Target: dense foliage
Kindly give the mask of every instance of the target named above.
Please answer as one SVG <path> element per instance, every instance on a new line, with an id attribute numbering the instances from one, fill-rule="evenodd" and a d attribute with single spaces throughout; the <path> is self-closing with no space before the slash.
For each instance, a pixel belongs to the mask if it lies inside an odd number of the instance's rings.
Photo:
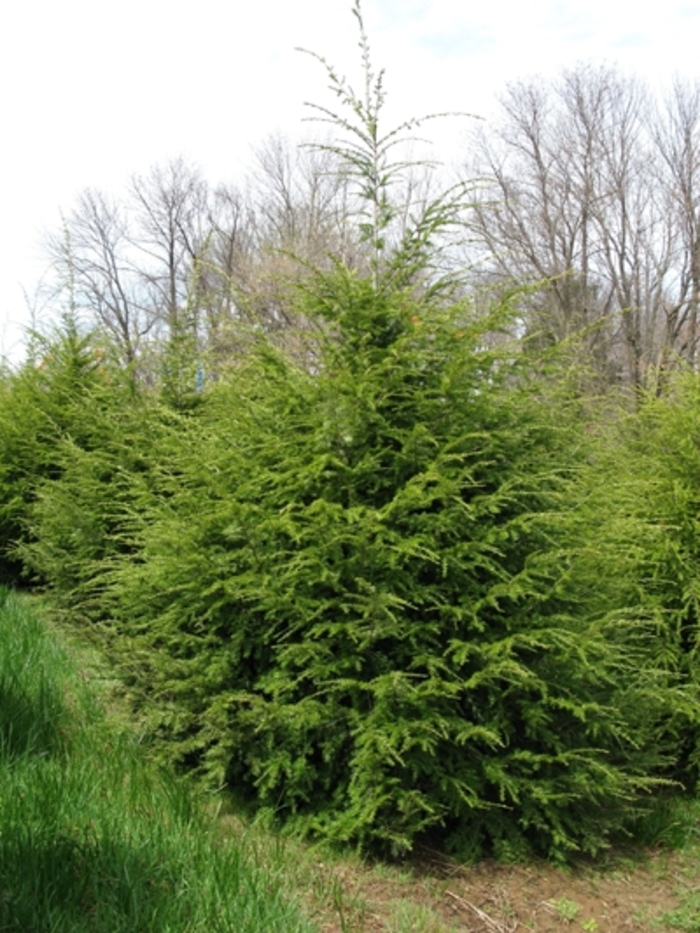
<path id="1" fill-rule="evenodd" d="M 397 131 L 380 136 L 381 82 L 371 75 L 363 32 L 368 96 L 362 101 L 329 69 L 330 80 L 351 118 L 321 110 L 345 135 L 333 152 L 360 179 L 357 227 L 369 250 L 363 272 L 336 257 L 283 292 L 291 317 L 305 323 L 282 347 L 260 327 L 239 328 L 239 354 L 205 386 L 187 339 L 163 349 L 163 378 L 146 382 L 110 363 L 109 345 L 68 322 L 38 366 L 34 359 L 3 381 L 0 420 L 0 514 L 6 567 L 49 585 L 57 599 L 100 631 L 153 735 L 174 759 L 268 815 L 325 838 L 395 854 L 436 836 L 463 854 L 512 857 L 532 850 L 559 859 L 579 850 L 595 852 L 632 821 L 651 793 L 669 779 L 694 780 L 696 720 L 697 378 L 690 376 L 660 400 L 652 398 L 633 416 L 605 420 L 562 354 L 510 342 L 518 292 L 479 314 L 457 280 L 435 275 L 433 238 L 454 225 L 460 191 L 424 204 L 398 229 L 389 186 L 405 166 L 389 159 Z"/>
<path id="2" fill-rule="evenodd" d="M 443 826 L 455 844 L 476 853 L 492 846 L 505 855 L 533 846 L 555 856 L 576 845 L 595 850 L 621 815 L 613 805 L 634 797 L 665 760 L 655 732 L 671 701 L 671 678 L 639 675 L 649 664 L 652 634 L 643 621 L 607 620 L 607 609 L 586 594 L 585 564 L 572 566 L 572 475 L 585 443 L 575 411 L 505 354 L 480 348 L 486 322 L 464 323 L 461 311 L 378 293 L 369 283 L 341 270 L 312 296 L 335 327 L 318 349 L 319 370 L 311 375 L 265 347 L 210 397 L 209 410 L 171 465 L 171 487 L 136 523 L 139 561 L 123 565 L 112 579 L 116 614 L 131 637 L 130 655 L 144 658 L 149 685 L 172 700 L 169 723 L 182 757 L 278 814 L 331 837 L 403 851 L 416 835 Z"/>
<path id="3" fill-rule="evenodd" d="M 682 763 L 674 748 L 693 715 L 678 651 L 686 642 L 664 619 L 661 603 L 643 579 L 644 558 L 623 552 L 643 525 L 654 542 L 659 534 L 639 511 L 633 526 L 610 523 L 605 501 L 594 503 L 596 438 L 590 437 L 578 397 L 545 364 L 505 348 L 489 349 L 488 338 L 510 310 L 498 307 L 490 318 L 471 319 L 468 304 L 381 289 L 340 266 L 298 298 L 321 324 L 305 365 L 288 359 L 262 339 L 226 380 L 210 387 L 196 407 L 177 412 L 151 394 L 94 377 L 86 398 L 85 371 L 66 350 L 92 358 L 70 333 L 57 341 L 73 380 L 68 411 L 81 404 L 80 431 L 64 427 L 43 450 L 53 469 L 35 469 L 16 553 L 64 602 L 104 627 L 113 656 L 174 758 L 252 803 L 313 833 L 397 853 L 437 830 L 462 852 L 516 854 L 531 848 L 557 858 L 578 847 L 594 851 L 630 818 L 641 793 Z M 42 408 L 61 402 L 68 377 L 56 364 L 53 383 L 43 382 Z M 632 582 L 620 592 L 614 575 L 621 568 Z M 15 392 L 25 392 L 27 372 L 15 380 Z M 605 534 L 611 549 L 600 558 Z"/>

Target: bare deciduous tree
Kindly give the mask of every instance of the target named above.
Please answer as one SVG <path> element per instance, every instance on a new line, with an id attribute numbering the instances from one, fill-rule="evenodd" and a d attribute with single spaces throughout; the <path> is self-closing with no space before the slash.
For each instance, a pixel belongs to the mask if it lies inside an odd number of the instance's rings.
<path id="1" fill-rule="evenodd" d="M 675 275 L 675 292 L 667 304 L 665 337 L 667 345 L 675 349 L 695 367 L 698 355 L 698 317 L 700 306 L 700 84 L 676 82 L 661 112 L 656 119 L 653 133 L 658 152 L 658 183 L 665 193 L 668 212 L 672 220 L 676 234 L 673 241 L 673 268 Z"/>
<path id="2" fill-rule="evenodd" d="M 65 220 L 63 233 L 51 239 L 49 249 L 61 288 L 68 288 L 72 305 L 111 333 L 127 363 L 133 363 L 154 341 L 162 347 L 170 339 L 186 337 L 194 353 L 211 353 L 220 360 L 241 350 L 236 334 L 253 323 L 268 332 L 287 332 L 299 326 L 288 298 L 290 288 L 312 268 L 330 264 L 330 256 L 350 262 L 357 240 L 348 221 L 345 181 L 333 167 L 329 153 L 294 146 L 278 135 L 259 148 L 245 195 L 235 186 L 220 185 L 212 190 L 197 170 L 179 159 L 134 177 L 123 199 L 116 201 L 97 191 L 86 191 Z"/>
<path id="3" fill-rule="evenodd" d="M 562 74 L 556 82 L 532 80 L 511 85 L 501 102 L 501 120 L 477 135 L 470 170 L 490 180 L 476 200 L 471 219 L 480 245 L 482 275 L 487 282 L 547 282 L 524 307 L 524 328 L 558 341 L 577 331 L 588 331 L 588 345 L 604 377 L 638 387 L 648 367 L 658 362 L 666 349 L 693 359 L 683 338 L 678 323 L 693 318 L 680 315 L 688 302 L 692 232 L 688 227 L 680 264 L 678 222 L 669 209 L 670 197 L 680 203 L 684 184 L 672 175 L 683 164 L 679 153 L 672 148 L 668 129 L 662 132 L 648 94 L 639 83 L 605 67 L 582 66 Z M 659 148 L 665 146 L 669 168 L 660 173 Z"/>
<path id="4" fill-rule="evenodd" d="M 85 311 L 110 333 L 122 351 L 125 361 L 132 363 L 138 355 L 142 341 L 157 323 L 157 317 L 144 292 L 125 208 L 109 199 L 101 192 L 89 189 L 82 194 L 72 212 L 65 219 L 62 233 L 51 238 L 48 246 L 49 254 L 58 273 L 58 284 L 68 289 L 72 312 Z"/>
<path id="5" fill-rule="evenodd" d="M 174 332 L 188 325 L 197 330 L 196 307 L 191 307 L 190 293 L 197 264 L 203 252 L 208 235 L 207 214 L 210 189 L 197 170 L 189 166 L 180 158 L 163 166 L 155 166 L 146 176 L 134 176 L 131 181 L 130 206 L 133 219 L 132 246 L 140 255 L 139 270 L 144 287 L 148 290 L 151 304 L 157 315 Z"/>

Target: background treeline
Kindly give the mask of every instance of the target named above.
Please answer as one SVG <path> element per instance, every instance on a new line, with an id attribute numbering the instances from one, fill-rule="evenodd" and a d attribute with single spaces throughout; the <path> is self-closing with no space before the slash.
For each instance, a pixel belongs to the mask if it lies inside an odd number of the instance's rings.
<path id="1" fill-rule="evenodd" d="M 472 274 L 462 288 L 483 306 L 497 291 L 539 282 L 543 287 L 519 299 L 513 335 L 536 335 L 544 343 L 558 342 L 581 331 L 600 386 L 643 386 L 650 369 L 669 369 L 679 360 L 696 364 L 700 296 L 700 86 L 678 82 L 664 98 L 655 98 L 640 82 L 605 66 L 581 65 L 549 81 L 533 79 L 509 86 L 493 121 L 474 124 L 459 165 L 450 170 L 451 179 L 472 192 L 434 241 L 433 263 L 443 271 L 470 266 Z M 292 313 L 284 291 L 312 268 L 328 268 L 330 256 L 365 272 L 372 253 L 362 235 L 361 193 L 351 164 L 341 158 L 333 143 L 299 146 L 273 135 L 257 148 L 251 170 L 238 183 L 210 185 L 196 168 L 179 159 L 132 178 L 121 198 L 90 189 L 83 193 L 47 247 L 52 265 L 45 283 L 44 301 L 70 308 L 109 333 L 122 360 L 150 376 L 164 342 L 187 333 L 209 360 L 209 373 L 235 360 L 241 351 L 239 327 L 252 323 L 295 344 L 302 321 Z M 385 238 L 399 240 L 416 210 L 425 209 L 437 190 L 439 172 L 415 164 L 391 181 L 393 213 Z M 465 124 L 458 120 L 454 134 L 464 134 Z"/>
<path id="2" fill-rule="evenodd" d="M 591 158 L 591 184 L 607 185 L 617 171 L 618 137 L 610 138 L 610 164 L 584 146 L 562 91 L 577 81 L 600 103 L 601 128 L 619 132 L 620 120 L 608 109 L 633 87 L 613 75 L 583 71 L 530 98 L 551 103 L 521 126 L 570 148 L 568 174 L 552 152 L 542 157 L 539 176 L 507 163 L 530 153 L 504 130 L 503 153 L 483 185 L 461 183 L 438 195 L 424 166 L 402 162 L 395 148 L 411 126 L 382 131 L 383 91 L 361 31 L 367 93 L 360 97 L 324 63 L 339 109 L 317 108 L 338 135 L 293 157 L 279 141 L 264 151 L 257 207 L 223 188 L 213 192 L 181 162 L 134 181 L 128 202 L 112 206 L 96 192 L 86 194 L 55 244 L 69 300 L 62 327 L 32 345 L 25 365 L 0 381 L 0 528 L 4 577 L 48 585 L 57 603 L 99 636 L 123 677 L 145 728 L 168 756 L 257 810 L 312 834 L 396 855 L 420 839 L 444 841 L 462 855 L 595 852 L 633 824 L 664 789 L 695 791 L 697 778 L 698 384 L 694 368 L 693 246 L 630 213 L 654 208 L 640 187 L 617 203 L 617 189 L 576 187 L 576 158 Z M 627 235 L 632 229 L 673 254 L 653 312 L 640 290 L 659 278 Z M 482 220 L 484 258 L 475 271 L 464 260 Z M 634 124 L 650 146 L 654 138 L 646 111 Z M 609 277 L 633 280 L 634 305 Z M 559 205 L 537 200 L 536 176 Z M 638 169 L 663 174 L 665 162 L 645 160 Z M 618 204 L 624 224 L 603 237 Z M 605 259 L 620 236 L 620 262 Z M 637 328 L 657 343 L 635 343 Z M 677 106 L 696 98 L 679 88 Z"/>

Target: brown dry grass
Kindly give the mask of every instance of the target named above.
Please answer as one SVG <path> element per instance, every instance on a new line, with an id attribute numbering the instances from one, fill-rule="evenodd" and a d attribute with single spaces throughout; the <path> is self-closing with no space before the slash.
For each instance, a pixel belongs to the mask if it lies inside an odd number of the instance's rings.
<path id="1" fill-rule="evenodd" d="M 607 858 L 606 863 L 566 870 L 543 863 L 510 866 L 487 861 L 465 868 L 433 853 L 405 868 L 369 867 L 353 861 L 309 863 L 310 875 L 316 879 L 300 893 L 323 933 L 504 933 L 656 933 L 674 928 L 668 925 L 668 913 L 679 910 L 681 930 L 700 930 L 700 919 L 682 906 L 700 883 L 700 869 L 691 853 L 666 852 L 659 848 L 629 857 L 623 855 Z"/>

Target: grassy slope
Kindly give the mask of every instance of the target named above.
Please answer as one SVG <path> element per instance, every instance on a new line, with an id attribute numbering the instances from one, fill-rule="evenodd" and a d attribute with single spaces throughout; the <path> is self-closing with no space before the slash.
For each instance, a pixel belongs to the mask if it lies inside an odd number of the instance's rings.
<path id="1" fill-rule="evenodd" d="M 0 593 L 0 929 L 5 933 L 80 933 L 161 933 L 234 931 L 238 933 L 309 933 L 314 928 L 291 897 L 285 896 L 277 867 L 268 860 L 263 867 L 236 837 L 225 838 L 181 785 L 146 762 L 134 736 L 104 715 L 94 682 L 82 678 L 75 659 L 61 647 L 61 640 L 44 628 L 26 602 L 11 594 Z"/>

